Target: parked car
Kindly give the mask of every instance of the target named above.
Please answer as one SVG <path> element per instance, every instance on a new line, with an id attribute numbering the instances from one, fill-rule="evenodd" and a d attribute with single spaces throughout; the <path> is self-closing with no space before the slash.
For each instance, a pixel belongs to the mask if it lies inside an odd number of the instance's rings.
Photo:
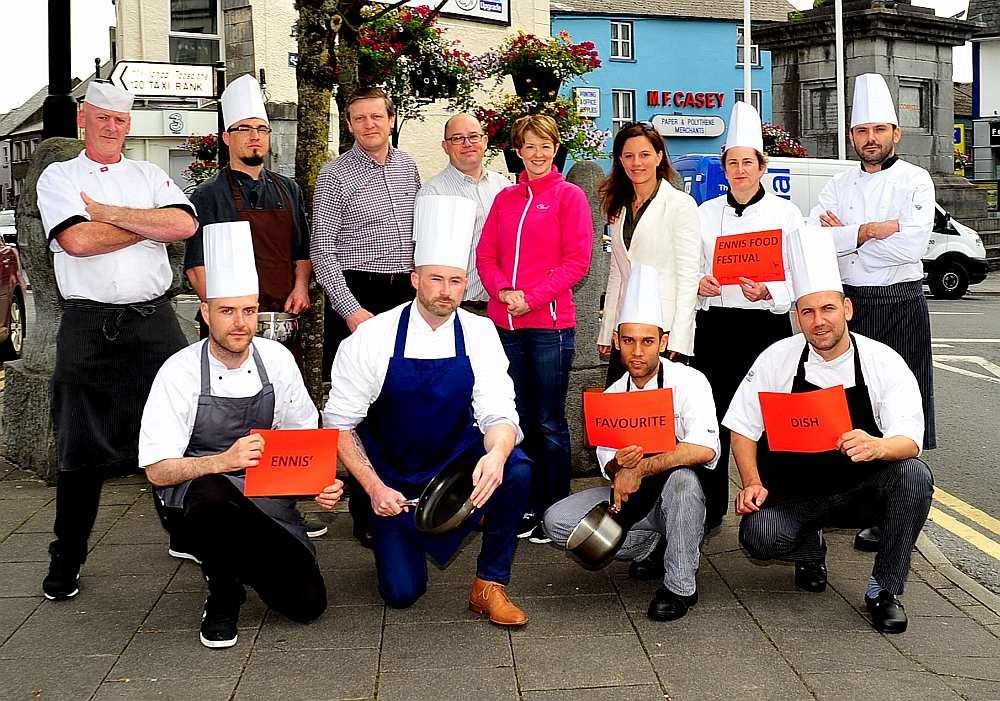
<path id="1" fill-rule="evenodd" d="M 20 358 L 26 331 L 26 317 L 25 294 L 27 284 L 21 268 L 16 246 L 16 230 L 13 210 L 0 211 L 0 270 L 0 359 L 6 360 Z"/>

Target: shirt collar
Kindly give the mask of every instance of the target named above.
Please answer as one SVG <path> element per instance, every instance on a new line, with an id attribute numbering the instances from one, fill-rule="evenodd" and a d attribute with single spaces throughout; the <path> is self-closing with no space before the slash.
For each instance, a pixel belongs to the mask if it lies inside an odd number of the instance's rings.
<path id="1" fill-rule="evenodd" d="M 124 154 L 120 154 L 119 160 L 115 163 L 107 164 L 94 161 L 86 155 L 86 148 L 80 152 L 79 157 L 84 164 L 91 170 L 105 172 L 116 170 L 124 167 L 126 163 L 126 159 Z"/>
<path id="2" fill-rule="evenodd" d="M 734 209 L 737 217 L 742 216 L 745 210 L 763 199 L 765 195 L 765 191 L 763 185 L 760 185 L 757 194 L 756 192 L 747 203 L 743 204 L 739 203 L 733 196 L 731 191 L 728 191 L 726 196 L 728 205 Z"/>
<path id="3" fill-rule="evenodd" d="M 809 352 L 807 361 L 811 364 L 820 365 L 824 365 L 828 367 L 837 367 L 853 359 L 853 354 L 855 351 L 854 343 L 851 343 L 846 351 L 832 360 L 826 360 L 809 344 Z"/>
<path id="4" fill-rule="evenodd" d="M 885 171 L 891 167 L 900 159 L 895 154 L 884 160 L 881 164 L 880 170 L 875 172 Z M 864 168 L 863 164 L 861 164 L 860 167 L 863 173 L 870 175 L 874 175 L 875 173 L 868 173 Z"/>
<path id="5" fill-rule="evenodd" d="M 549 174 L 541 178 L 529 181 L 527 177 L 527 171 L 522 171 L 518 179 L 519 185 L 527 190 L 529 187 L 534 194 L 541 193 L 565 179 L 553 164 Z"/>
<path id="6" fill-rule="evenodd" d="M 410 323 L 414 328 L 422 333 L 433 334 L 437 334 L 453 328 L 457 310 L 450 315 L 447 320 L 435 329 L 431 328 L 417 307 L 418 303 L 415 299 L 412 304 L 410 316 Z"/>
<path id="7" fill-rule="evenodd" d="M 450 170 L 454 176 L 461 178 L 473 184 L 479 184 L 488 180 L 488 171 L 484 166 L 481 177 L 477 180 L 457 169 L 454 165 L 450 163 L 445 168 Z"/>
<path id="8" fill-rule="evenodd" d="M 251 343 L 247 356 L 239 367 L 231 369 L 225 366 L 211 351 L 211 347 L 209 347 L 208 358 L 209 356 L 209 367 L 212 374 L 230 374 L 250 370 L 250 365 L 255 365 L 253 357 L 253 347 Z M 210 343 L 209 339 L 205 339 L 205 343 Z"/>
<path id="9" fill-rule="evenodd" d="M 396 150 L 391 143 L 388 146 L 387 158 L 384 164 L 379 163 L 372 158 L 369 154 L 362 149 L 355 140 L 349 152 L 353 154 L 354 158 L 360 163 L 364 165 L 369 165 L 375 167 L 388 167 L 392 161 L 393 155 Z"/>

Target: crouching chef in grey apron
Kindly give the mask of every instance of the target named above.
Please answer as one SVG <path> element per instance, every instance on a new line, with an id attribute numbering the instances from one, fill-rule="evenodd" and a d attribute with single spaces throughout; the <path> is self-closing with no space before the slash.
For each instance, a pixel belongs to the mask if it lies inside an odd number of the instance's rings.
<path id="1" fill-rule="evenodd" d="M 317 414 L 291 353 L 277 342 L 255 337 L 258 286 L 249 227 L 244 222 L 208 225 L 204 230 L 207 299 L 201 307 L 210 329 L 209 338 L 189 346 L 168 359 L 156 376 L 144 411 L 139 443 L 139 460 L 168 515 L 164 522 L 173 535 L 179 530 L 201 563 L 209 589 L 201 626 L 201 643 L 213 649 L 236 644 L 239 609 L 245 598 L 244 585 L 252 585 L 266 605 L 296 621 L 307 622 L 319 616 L 326 608 L 326 588 L 293 498 L 248 498 L 243 495 L 244 470 L 257 464 L 264 441 L 259 435 L 248 435 L 252 429 L 292 429 L 317 427 Z M 342 486 L 338 479 L 315 499 L 324 509 L 332 509 L 340 498 Z"/>

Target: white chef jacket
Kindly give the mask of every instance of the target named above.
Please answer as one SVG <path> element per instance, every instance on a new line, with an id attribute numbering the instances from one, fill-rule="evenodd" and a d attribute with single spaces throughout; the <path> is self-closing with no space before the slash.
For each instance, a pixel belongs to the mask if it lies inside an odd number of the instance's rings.
<path id="1" fill-rule="evenodd" d="M 922 447 L 924 428 L 921 394 L 916 379 L 900 355 L 884 344 L 856 333 L 857 352 L 853 344 L 847 352 L 828 362 L 811 347 L 804 367 L 806 380 L 817 387 L 826 388 L 841 385 L 847 389 L 855 386 L 854 353 L 861 352 L 861 368 L 871 401 L 875 420 L 884 437 L 906 436 Z M 763 433 L 764 427 L 758 392 L 790 393 L 799 360 L 806 341 L 804 335 L 800 333 L 773 343 L 759 356 L 740 385 L 722 421 L 723 426 L 756 442 Z"/>
<path id="2" fill-rule="evenodd" d="M 352 430 L 367 416 L 368 409 L 380 394 L 394 349 L 397 327 L 404 307 L 411 303 L 407 302 L 364 322 L 358 329 L 341 343 L 331 370 L 331 390 L 323 414 L 323 427 Z M 516 409 L 513 383 L 507 372 L 508 362 L 494 324 L 488 319 L 458 308 L 466 349 L 474 375 L 472 406 L 475 420 L 484 433 L 492 424 L 507 423 L 517 428 L 517 442 L 523 438 Z M 410 314 L 404 356 L 408 358 L 433 359 L 455 357 L 454 313 L 438 329 L 432 329 L 415 307 L 414 303 Z"/>
<path id="3" fill-rule="evenodd" d="M 178 206 L 194 214 L 195 210 L 185 195 L 162 169 L 152 163 L 121 158 L 116 164 L 101 164 L 89 159 L 84 150 L 75 159 L 50 164 L 37 180 L 37 200 L 42 222 L 54 254 L 54 271 L 60 293 L 66 299 L 86 299 L 113 304 L 120 304 L 147 301 L 163 295 L 172 283 L 172 272 L 165 244 L 147 239 L 110 253 L 84 257 L 71 256 L 64 251 L 56 237 L 69 226 L 90 220 L 80 193 L 84 192 L 92 199 L 103 204 L 140 209 L 150 209 Z"/>
<path id="4" fill-rule="evenodd" d="M 773 299 L 751 302 L 745 298 L 740 285 L 723 285 L 721 295 L 714 297 L 699 297 L 699 308 L 704 310 L 712 306 L 767 310 L 780 314 L 788 312 L 793 300 L 791 277 L 787 254 L 789 236 L 802 226 L 802 215 L 796 204 L 767 192 L 762 199 L 746 208 L 741 216 L 737 216 L 734 208 L 729 205 L 725 194 L 702 203 L 698 209 L 701 221 L 702 251 L 702 275 L 711 275 L 713 257 L 717 237 L 778 229 L 782 229 L 782 246 L 785 281 L 764 282 Z"/>
<path id="5" fill-rule="evenodd" d="M 182 349 L 167 359 L 156 375 L 143 411 L 139 440 L 139 465 L 144 468 L 161 460 L 183 457 L 194 427 L 201 387 L 201 361 L 202 349 L 207 340 L 202 340 Z M 273 429 L 305 429 L 317 427 L 318 413 L 305 387 L 295 359 L 289 350 L 276 341 L 255 337 L 253 341 L 273 387 L 275 400 Z M 237 398 L 253 396 L 261 390 L 262 384 L 252 352 L 237 369 L 229 369 L 209 351 L 211 394 L 220 397 Z"/>
<path id="6" fill-rule="evenodd" d="M 711 387 L 706 377 L 699 371 L 686 365 L 660 358 L 664 370 L 662 388 L 670 388 L 673 392 L 674 426 L 676 441 L 703 446 L 714 451 L 714 457 L 703 467 L 714 470 L 720 454 L 719 432 L 716 411 Z M 618 452 L 613 448 L 597 447 L 596 452 L 602 474 L 608 479 L 605 466 Z M 629 383 L 629 376 L 627 372 L 604 391 L 607 393 L 625 392 Z M 660 389 L 654 376 L 641 389 L 631 382 L 631 392 Z"/>
<path id="7" fill-rule="evenodd" d="M 889 168 L 870 174 L 860 167 L 839 173 L 825 185 L 819 194 L 818 203 L 810 213 L 808 223 L 819 226 L 819 215 L 829 210 L 838 216 L 845 226 L 830 228 L 837 248 L 842 281 L 846 284 L 857 286 L 882 286 L 923 279 L 922 256 L 926 250 L 933 226 L 935 210 L 935 192 L 932 180 L 927 170 L 898 159 Z M 899 231 L 885 239 L 873 239 L 857 246 L 858 230 L 863 223 L 899 219 Z"/>

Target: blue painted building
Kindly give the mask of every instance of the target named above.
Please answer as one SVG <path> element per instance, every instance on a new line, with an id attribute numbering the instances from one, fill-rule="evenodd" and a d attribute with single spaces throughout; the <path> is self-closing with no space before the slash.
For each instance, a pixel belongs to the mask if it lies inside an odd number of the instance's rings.
<path id="1" fill-rule="evenodd" d="M 575 42 L 592 41 L 596 46 L 603 67 L 563 87 L 568 96 L 574 89 L 600 128 L 615 131 L 623 124 L 633 121 L 650 121 L 666 138 L 671 156 L 693 153 L 718 153 L 724 143 L 725 130 L 734 101 L 743 98 L 742 2 L 738 0 L 695 1 L 689 0 L 552 0 L 550 7 L 552 34 L 566 30 Z M 766 122 L 771 117 L 771 54 L 752 45 L 749 53 L 753 71 L 753 102 Z M 753 22 L 785 21 L 794 8 L 784 0 L 753 0 Z"/>

